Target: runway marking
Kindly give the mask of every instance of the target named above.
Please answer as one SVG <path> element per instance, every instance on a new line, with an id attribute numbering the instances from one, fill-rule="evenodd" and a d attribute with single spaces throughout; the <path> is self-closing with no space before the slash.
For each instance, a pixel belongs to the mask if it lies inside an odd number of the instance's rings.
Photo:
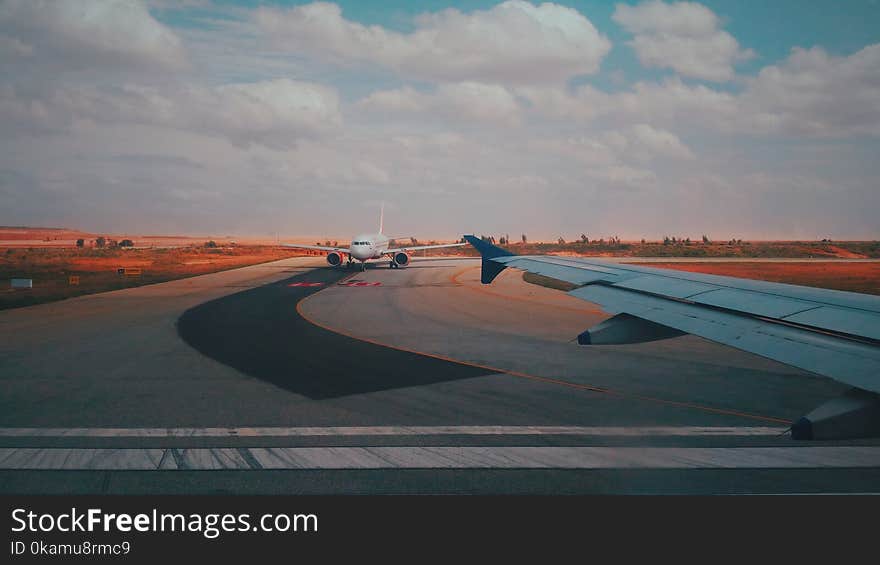
<path id="1" fill-rule="evenodd" d="M 348 426 L 343 427 L 223 427 L 187 428 L 0 428 L 0 437 L 25 438 L 133 438 L 182 437 L 216 438 L 221 437 L 335 437 L 370 436 L 426 436 L 449 435 L 473 436 L 516 435 L 543 436 L 548 435 L 625 437 L 667 436 L 672 437 L 725 436 L 780 436 L 786 428 L 774 427 L 746 427 L 670 426 L 625 427 L 619 426 L 600 427 L 580 426 Z"/>
<path id="2" fill-rule="evenodd" d="M 760 469 L 869 468 L 880 467 L 880 447 L 829 446 L 809 447 L 667 448 L 643 447 L 526 447 L 522 446 L 460 447 L 294 447 L 161 449 L 41 448 L 0 448 L 0 470 L 140 470 L 155 471 L 178 470 L 241 470 L 374 469 Z M 166 456 L 166 451 L 171 451 L 173 456 Z"/>
<path id="3" fill-rule="evenodd" d="M 320 282 L 294 282 L 296 283 L 291 283 L 286 286 L 290 287 L 318 287 L 323 286 L 324 283 Z"/>
<path id="4" fill-rule="evenodd" d="M 337 286 L 352 287 L 375 287 L 383 285 L 379 282 L 351 281 L 353 282 L 342 282 L 337 284 Z"/>
<path id="5" fill-rule="evenodd" d="M 314 293 L 298 301 L 296 305 L 297 314 L 310 323 L 324 329 L 353 339 L 379 346 L 433 358 L 440 360 L 487 370 L 494 373 L 505 374 L 515 377 L 604 394 L 620 398 L 624 398 L 699 410 L 705 412 L 734 416 L 779 424 L 790 425 L 791 420 L 780 418 L 755 414 L 736 410 L 712 407 L 691 403 L 628 393 L 600 387 L 552 378 L 533 375 L 526 373 L 463 360 L 455 359 L 444 355 L 426 352 L 402 346 L 384 343 L 374 339 L 356 335 L 345 330 L 329 326 L 312 318 L 305 313 L 302 306 L 305 302 L 320 293 Z"/>

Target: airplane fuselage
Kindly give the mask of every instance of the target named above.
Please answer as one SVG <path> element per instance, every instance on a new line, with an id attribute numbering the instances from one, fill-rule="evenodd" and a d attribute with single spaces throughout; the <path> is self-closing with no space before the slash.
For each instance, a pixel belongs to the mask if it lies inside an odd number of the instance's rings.
<path id="1" fill-rule="evenodd" d="M 387 251 L 389 246 L 389 238 L 381 233 L 375 233 L 373 234 L 360 234 L 354 237 L 351 241 L 349 251 L 351 259 L 365 262 L 368 260 L 381 258 Z"/>

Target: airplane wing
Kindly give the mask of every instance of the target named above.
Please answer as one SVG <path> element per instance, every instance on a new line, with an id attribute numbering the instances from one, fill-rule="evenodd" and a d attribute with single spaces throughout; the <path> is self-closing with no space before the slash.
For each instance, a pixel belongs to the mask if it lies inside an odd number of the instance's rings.
<path id="1" fill-rule="evenodd" d="M 282 243 L 281 246 L 287 247 L 321 251 L 330 252 L 334 251 L 342 253 L 347 253 L 351 250 L 347 247 L 334 247 L 330 246 L 310 245 L 294 244 Z"/>
<path id="2" fill-rule="evenodd" d="M 386 250 L 386 254 L 389 254 L 399 252 L 405 252 L 422 250 L 429 249 L 446 248 L 467 246 L 467 243 L 455 243 L 453 244 L 420 245 L 412 246 L 407 246 L 396 248 Z"/>
<path id="3" fill-rule="evenodd" d="M 615 316 L 578 336 L 578 343 L 585 344 L 634 343 L 689 333 L 822 375 L 872 393 L 880 392 L 880 296 L 720 276 L 619 264 L 595 259 L 537 255 L 518 256 L 472 236 L 464 236 L 482 255 L 482 283 L 489 284 L 504 268 L 511 267 L 577 285 L 568 294 L 596 304 Z M 870 402 L 876 403 L 879 397 L 874 394 Z"/>

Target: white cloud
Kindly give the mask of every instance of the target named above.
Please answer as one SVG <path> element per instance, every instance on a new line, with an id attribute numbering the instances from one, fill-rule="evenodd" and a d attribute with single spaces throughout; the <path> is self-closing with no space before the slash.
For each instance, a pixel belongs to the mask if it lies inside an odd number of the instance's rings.
<path id="1" fill-rule="evenodd" d="M 694 159 L 692 151 L 674 134 L 668 131 L 655 128 L 647 124 L 641 123 L 633 126 L 628 132 L 628 143 L 627 150 L 645 154 L 651 158 L 656 156 L 680 160 Z"/>
<path id="2" fill-rule="evenodd" d="M 35 99 L 10 87 L 0 88 L 0 117 L 3 121 L 38 130 L 61 130 L 83 121 L 107 124 L 148 124 L 193 131 L 227 138 L 239 145 L 255 143 L 276 147 L 290 147 L 302 138 L 318 137 L 340 128 L 342 120 L 336 90 L 321 85 L 279 79 L 265 82 L 225 85 L 212 88 L 200 86 L 166 89 L 136 85 L 127 85 L 120 88 L 102 88 L 90 86 L 65 86 L 57 89 L 43 99 Z"/>
<path id="3" fill-rule="evenodd" d="M 750 118 L 748 124 L 758 132 L 825 137 L 841 137 L 853 135 L 880 135 L 880 44 L 873 44 L 847 57 L 833 57 L 820 48 L 804 49 L 794 48 L 790 56 L 779 64 L 763 68 L 757 76 L 746 80 L 746 88 L 740 98 L 742 111 Z"/>
<path id="4" fill-rule="evenodd" d="M 507 83 L 561 82 L 572 76 L 597 72 L 602 59 L 610 49 L 610 42 L 600 34 L 588 19 L 574 9 L 550 3 L 536 5 L 519 0 L 509 0 L 487 10 L 465 13 L 452 9 L 421 15 L 415 21 L 416 29 L 410 33 L 400 33 L 377 26 L 367 26 L 345 19 L 337 4 L 318 2 L 288 9 L 259 8 L 255 19 L 276 45 L 292 51 L 339 63 L 369 63 L 389 68 L 406 76 L 445 82 L 473 81 Z"/>
<path id="5" fill-rule="evenodd" d="M 642 123 L 678 130 L 684 129 L 753 136 L 779 135 L 822 138 L 844 138 L 861 135 L 880 136 L 880 44 L 873 44 L 847 56 L 832 56 L 819 47 L 808 49 L 794 48 L 789 57 L 777 64 L 764 67 L 756 76 L 744 79 L 740 93 L 724 92 L 702 85 L 690 85 L 675 76 L 659 82 L 637 82 L 628 90 L 610 94 L 588 85 L 569 90 L 563 87 L 519 87 L 514 92 L 528 101 L 532 111 L 547 118 L 575 121 L 585 124 L 599 121 L 620 128 Z"/>
<path id="6" fill-rule="evenodd" d="M 735 38 L 721 29 L 719 19 L 709 8 L 695 2 L 677 2 L 668 4 L 659 0 L 651 0 L 635 6 L 618 4 L 613 15 L 614 20 L 635 36 L 631 44 L 642 64 L 647 67 L 670 68 L 684 76 L 719 82 L 727 81 L 735 77 L 734 64 L 754 56 L 754 51 L 741 49 Z"/>
<path id="7" fill-rule="evenodd" d="M 421 92 L 409 87 L 372 93 L 358 104 L 362 108 L 377 110 L 397 115 L 404 114 L 418 114 L 423 118 L 427 115 L 446 120 L 450 119 L 468 122 L 475 121 L 493 123 L 499 125 L 516 125 L 520 123 L 520 108 L 512 93 L 503 86 L 471 82 L 442 84 L 432 92 Z"/>
<path id="8" fill-rule="evenodd" d="M 529 101 L 531 110 L 541 116 L 558 120 L 586 123 L 602 120 L 615 127 L 626 127 L 641 123 L 659 124 L 671 128 L 691 127 L 727 130 L 740 118 L 738 101 L 735 95 L 714 90 L 703 85 L 688 85 L 675 76 L 660 82 L 639 82 L 634 84 L 630 90 L 613 93 L 606 93 L 587 84 L 570 90 L 563 87 L 517 88 L 516 93 Z"/>
<path id="9" fill-rule="evenodd" d="M 66 68 L 76 68 L 113 65 L 124 67 L 134 65 L 147 67 L 179 69 L 185 65 L 185 56 L 180 40 L 171 30 L 153 18 L 143 4 L 136 0 L 85 0 L 69 1 L 35 0 L 7 0 L 0 5 L 0 33 L 24 46 L 29 47 L 42 56 L 41 60 Z"/>

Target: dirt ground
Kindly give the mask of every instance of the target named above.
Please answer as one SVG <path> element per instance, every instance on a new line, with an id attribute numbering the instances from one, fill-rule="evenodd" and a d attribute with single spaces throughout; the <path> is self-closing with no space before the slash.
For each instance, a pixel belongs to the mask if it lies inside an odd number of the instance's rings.
<path id="1" fill-rule="evenodd" d="M 737 262 L 735 263 L 645 263 L 644 266 L 760 280 L 872 294 L 880 294 L 880 263 L 872 262 L 779 262 Z"/>
<path id="2" fill-rule="evenodd" d="M 105 249 L 41 247 L 37 248 L 22 248 L 12 247 L 0 248 L 0 309 L 20 307 L 92 293 L 144 285 L 298 256 L 307 255 L 304 251 L 268 246 L 230 246 L 207 248 L 204 244 L 173 248 L 135 249 L 109 248 Z M 13 290 L 10 284 L 11 278 L 28 278 L 33 280 L 33 288 Z M 78 284 L 71 284 L 71 277 L 79 277 Z M 129 274 L 120 274 L 118 269 L 126 269 Z"/>

